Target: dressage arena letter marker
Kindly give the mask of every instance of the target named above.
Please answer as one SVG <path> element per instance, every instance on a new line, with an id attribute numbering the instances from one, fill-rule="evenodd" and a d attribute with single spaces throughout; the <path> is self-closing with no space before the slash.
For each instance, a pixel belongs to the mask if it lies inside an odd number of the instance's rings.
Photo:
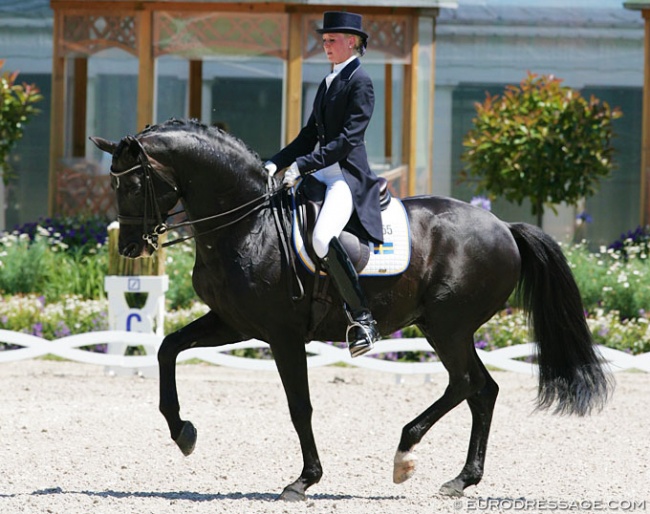
<path id="1" fill-rule="evenodd" d="M 105 276 L 105 287 L 109 303 L 109 329 L 143 333 L 153 333 L 164 336 L 165 293 L 168 289 L 168 275 L 159 276 Z M 143 307 L 137 308 L 130 307 L 126 297 L 126 293 L 147 293 L 146 301 Z M 107 353 L 114 355 L 124 355 L 128 345 L 124 343 L 108 343 Z M 137 374 L 154 375 L 158 369 L 154 368 L 136 369 Z M 147 355 L 154 354 L 157 348 L 143 345 Z M 123 368 L 108 367 L 106 371 L 111 374 L 116 373 Z"/>

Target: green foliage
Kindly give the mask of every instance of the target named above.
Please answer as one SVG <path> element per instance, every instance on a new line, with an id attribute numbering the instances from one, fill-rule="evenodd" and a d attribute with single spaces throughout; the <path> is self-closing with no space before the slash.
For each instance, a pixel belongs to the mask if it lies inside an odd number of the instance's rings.
<path id="1" fill-rule="evenodd" d="M 617 312 L 606 312 L 601 310 L 595 315 L 587 319 L 593 335 L 595 343 L 601 345 L 611 348 L 630 353 L 634 355 L 650 352 L 650 328 L 648 318 L 644 317 L 633 319 L 620 320 Z"/>
<path id="2" fill-rule="evenodd" d="M 28 223 L 11 232 L 0 234 L 0 296 L 35 294 L 43 297 L 46 302 L 55 302 L 65 296 L 71 295 L 90 300 L 99 300 L 105 298 L 104 279 L 108 271 L 107 224 L 101 218 L 80 216 L 42 219 L 35 223 Z M 191 281 L 194 258 L 192 243 L 184 243 L 167 248 L 166 270 L 170 277 L 169 289 L 166 295 L 166 304 L 168 309 L 190 308 L 196 300 Z"/>
<path id="3" fill-rule="evenodd" d="M 623 244 L 615 243 L 606 248 L 601 248 L 599 252 L 590 252 L 584 244 L 567 246 L 564 250 L 583 298 L 585 308 L 590 314 L 602 311 L 609 313 L 615 313 L 622 321 L 639 318 L 645 318 L 650 304 L 650 288 L 646 287 L 650 279 L 650 261 L 647 257 L 647 241 L 641 241 L 637 246 L 630 240 L 626 240 Z"/>
<path id="4" fill-rule="evenodd" d="M 43 99 L 36 85 L 22 84 L 16 84 L 18 73 L 5 72 L 0 77 L 0 172 L 5 183 L 9 177 L 8 160 L 9 154 L 18 140 L 22 138 L 25 125 L 31 117 L 39 112 L 33 105 Z M 4 65 L 4 60 L 0 60 L 0 71 Z"/>
<path id="5" fill-rule="evenodd" d="M 0 294 L 7 295 L 32 293 L 41 295 L 48 301 L 54 301 L 66 295 L 78 295 L 85 299 L 98 299 L 103 297 L 103 284 L 107 261 L 107 254 L 103 246 L 95 245 L 92 249 L 85 246 L 70 247 L 61 241 L 59 237 L 50 237 L 45 228 L 35 234 L 33 239 L 26 233 L 15 232 L 3 234 L 0 238 Z"/>
<path id="6" fill-rule="evenodd" d="M 533 215 L 541 222 L 545 204 L 558 204 L 564 202 L 573 206 L 580 200 L 595 193 L 601 179 L 607 177 L 613 168 L 612 121 L 622 115 L 618 108 L 611 109 L 608 104 L 592 97 L 588 101 L 576 91 L 561 85 L 561 80 L 552 76 L 539 76 L 529 73 L 519 86 L 507 86 L 503 95 L 486 95 L 485 102 L 476 104 L 477 115 L 474 119 L 474 128 L 468 132 L 463 142 L 466 149 L 461 158 L 467 163 L 464 179 L 477 178 L 477 193 L 486 192 L 494 197 L 502 197 L 520 205 L 526 198 L 531 201 Z"/>
<path id="7" fill-rule="evenodd" d="M 169 278 L 169 289 L 166 294 L 167 304 L 173 309 L 189 309 L 196 303 L 198 299 L 192 285 L 192 275 L 195 257 L 193 244 L 188 242 L 183 243 L 171 246 L 166 249 L 165 271 Z M 179 235 L 171 233 L 169 239 L 175 239 Z"/>

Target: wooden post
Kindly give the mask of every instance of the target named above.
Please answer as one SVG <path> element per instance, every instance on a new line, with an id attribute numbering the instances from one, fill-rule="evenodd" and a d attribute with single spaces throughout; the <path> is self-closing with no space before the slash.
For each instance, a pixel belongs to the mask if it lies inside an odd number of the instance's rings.
<path id="1" fill-rule="evenodd" d="M 437 11 L 435 17 L 432 18 L 433 30 L 433 38 L 431 44 L 431 69 L 429 93 L 430 97 L 429 111 L 427 121 L 430 125 L 430 137 L 428 138 L 427 159 L 428 178 L 427 183 L 427 194 L 433 194 L 433 171 L 434 161 L 433 157 L 434 149 L 434 139 L 435 135 L 434 130 L 435 126 L 434 122 L 435 118 L 435 95 L 436 73 L 436 26 L 437 16 L 439 11 Z"/>
<path id="2" fill-rule="evenodd" d="M 644 83 L 643 90 L 642 123 L 641 174 L 641 197 L 640 201 L 641 207 L 640 219 L 642 224 L 646 226 L 650 224 L 650 10 L 643 10 L 643 15 L 645 27 L 644 44 Z"/>
<path id="3" fill-rule="evenodd" d="M 302 126 L 302 26 L 301 22 L 302 18 L 301 14 L 297 13 L 290 13 L 289 18 L 289 45 L 286 92 L 285 94 L 286 102 L 286 114 L 285 137 L 284 145 L 291 141 L 299 132 Z"/>
<path id="4" fill-rule="evenodd" d="M 202 107 L 202 78 L 203 62 L 200 60 L 189 60 L 189 82 L 188 86 L 189 96 L 189 104 L 188 113 L 190 118 L 201 119 Z M 210 120 L 204 120 L 206 123 L 210 123 Z"/>
<path id="5" fill-rule="evenodd" d="M 54 216 L 57 211 L 57 197 L 58 187 L 57 182 L 58 170 L 64 153 L 65 135 L 65 108 L 66 86 L 66 60 L 62 49 L 63 13 L 59 10 L 54 10 L 53 43 L 52 88 L 50 134 L 50 152 L 48 184 L 48 216 Z"/>
<path id="6" fill-rule="evenodd" d="M 385 94 L 384 109 L 385 115 L 384 138 L 385 151 L 384 154 L 388 165 L 392 164 L 393 152 L 392 138 L 393 120 L 392 112 L 393 96 L 393 67 L 391 63 L 387 63 L 384 68 Z"/>
<path id="7" fill-rule="evenodd" d="M 408 195 L 412 196 L 416 194 L 417 137 L 415 136 L 417 128 L 417 106 L 418 100 L 417 75 L 417 71 L 419 56 L 419 41 L 418 18 L 413 16 L 411 30 L 413 39 L 411 49 L 411 62 L 404 67 L 404 87 L 403 114 L 404 118 L 403 123 L 403 161 L 408 167 Z"/>
<path id="8" fill-rule="evenodd" d="M 86 139 L 86 124 L 87 102 L 87 75 L 88 61 L 86 57 L 74 58 L 74 92 L 72 122 L 72 157 L 85 157 Z"/>
<path id="9" fill-rule="evenodd" d="M 138 12 L 137 45 L 139 64 L 138 89 L 137 120 L 137 131 L 143 130 L 146 126 L 152 124 L 154 120 L 154 86 L 155 74 L 152 44 L 152 28 L 153 12 L 146 10 Z"/>

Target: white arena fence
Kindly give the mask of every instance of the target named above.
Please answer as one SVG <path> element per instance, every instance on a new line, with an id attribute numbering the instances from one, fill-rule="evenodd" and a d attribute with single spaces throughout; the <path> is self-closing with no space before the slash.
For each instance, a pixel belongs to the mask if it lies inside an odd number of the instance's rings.
<path id="1" fill-rule="evenodd" d="M 108 370 L 154 375 L 157 370 L 157 351 L 164 337 L 153 333 L 144 333 L 121 331 L 102 331 L 73 335 L 54 340 L 49 340 L 28 334 L 0 329 L 0 342 L 21 347 L 0 352 L 0 362 L 9 362 L 35 358 L 50 355 L 73 361 L 106 366 Z M 431 352 L 431 348 L 424 338 L 402 338 L 398 339 L 383 339 L 376 344 L 374 350 L 363 356 L 352 359 L 347 349 L 317 341 L 307 344 L 309 368 L 342 363 L 357 367 L 396 374 L 398 382 L 405 375 L 428 375 L 446 371 L 440 362 L 398 362 L 374 357 L 393 352 Z M 242 357 L 229 354 L 231 350 L 253 348 L 268 348 L 267 344 L 257 340 L 251 340 L 216 348 L 195 348 L 182 352 L 178 358 L 178 362 L 196 359 L 216 365 L 249 370 L 276 370 L 274 360 Z M 526 343 L 490 351 L 476 350 L 484 364 L 493 368 L 521 373 L 534 374 L 537 368 L 534 364 L 522 360 L 535 354 L 534 343 Z M 650 353 L 633 355 L 599 345 L 599 350 L 613 372 L 632 370 L 650 372 Z M 100 353 L 82 349 L 82 347 L 107 344 L 109 348 L 122 350 L 117 353 Z M 127 346 L 142 346 L 147 355 L 129 356 L 123 354 Z"/>

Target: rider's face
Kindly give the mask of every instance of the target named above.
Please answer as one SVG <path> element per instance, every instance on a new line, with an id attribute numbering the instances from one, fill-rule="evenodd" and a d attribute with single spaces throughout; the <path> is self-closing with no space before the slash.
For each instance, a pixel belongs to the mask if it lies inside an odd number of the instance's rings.
<path id="1" fill-rule="evenodd" d="M 329 61 L 333 64 L 338 64 L 345 61 L 353 55 L 354 49 L 355 37 L 349 34 L 335 33 L 326 33 L 322 35 L 323 47 Z"/>

